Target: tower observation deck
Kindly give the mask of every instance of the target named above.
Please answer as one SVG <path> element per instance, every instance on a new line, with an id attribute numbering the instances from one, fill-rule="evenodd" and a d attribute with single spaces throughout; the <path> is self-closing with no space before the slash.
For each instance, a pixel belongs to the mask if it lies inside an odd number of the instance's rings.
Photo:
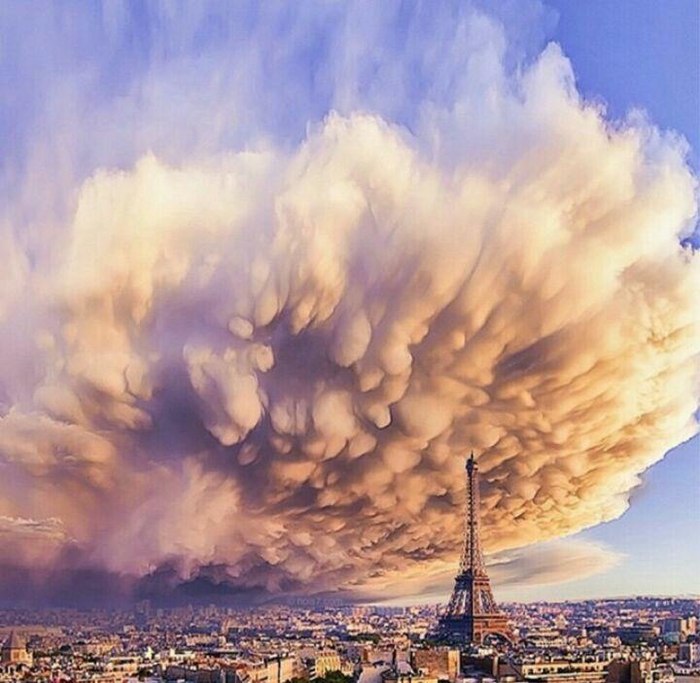
<path id="1" fill-rule="evenodd" d="M 486 635 L 493 634 L 512 641 L 513 637 L 505 615 L 499 610 L 492 593 L 489 577 L 486 573 L 480 538 L 478 466 L 472 453 L 466 464 L 467 479 L 464 534 L 464 539 L 458 574 L 455 579 L 455 585 L 449 602 L 439 621 L 437 634 L 440 639 L 451 642 L 465 644 L 481 644 Z"/>

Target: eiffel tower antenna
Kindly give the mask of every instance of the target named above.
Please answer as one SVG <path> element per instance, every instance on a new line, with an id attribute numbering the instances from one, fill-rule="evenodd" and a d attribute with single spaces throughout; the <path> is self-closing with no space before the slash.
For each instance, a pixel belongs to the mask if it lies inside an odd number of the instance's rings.
<path id="1" fill-rule="evenodd" d="M 478 466 L 472 451 L 466 462 L 466 496 L 464 530 L 464 538 L 458 573 L 455 579 L 455 586 L 449 602 L 438 624 L 438 636 L 443 640 L 465 644 L 480 644 L 486 635 L 491 634 L 498 635 L 510 641 L 513 637 L 505 615 L 499 610 L 493 596 L 483 557 L 480 538 L 479 504 L 480 500 L 478 472 Z"/>

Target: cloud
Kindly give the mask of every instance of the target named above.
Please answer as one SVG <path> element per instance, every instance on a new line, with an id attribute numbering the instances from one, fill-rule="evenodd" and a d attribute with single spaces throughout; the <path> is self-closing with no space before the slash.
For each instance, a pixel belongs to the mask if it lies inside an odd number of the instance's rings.
<path id="1" fill-rule="evenodd" d="M 527 587 L 565 583 L 604 573 L 618 565 L 623 558 L 621 554 L 604 545 L 576 538 L 566 538 L 536 544 L 528 547 L 494 553 L 486 558 L 487 569 L 496 598 L 504 591 L 516 594 Z M 439 564 L 434 562 L 427 572 L 420 564 L 409 568 L 399 576 L 379 577 L 364 583 L 362 600 L 372 603 L 395 605 L 424 604 L 431 602 L 442 602 L 453 589 L 456 567 L 454 562 L 445 561 Z"/>
<path id="2" fill-rule="evenodd" d="M 186 91 L 170 80 L 226 53 L 224 48 L 153 57 L 131 70 L 121 101 L 98 102 L 85 116 L 104 116 L 102 132 L 109 161 L 38 178 L 31 163 L 15 189 L 37 183 L 40 208 L 26 209 L 27 195 L 17 191 L 6 216 L 10 280 L 2 301 L 0 513 L 6 519 L 55 519 L 67 540 L 51 571 L 86 571 L 116 584 L 118 593 L 190 589 L 259 593 L 346 591 L 365 596 L 372 585 L 417 571 L 428 576 L 455 565 L 461 532 L 464 454 L 474 448 L 483 474 L 484 536 L 488 551 L 509 551 L 499 570 L 509 576 L 543 577 L 543 567 L 518 548 L 578 531 L 621 515 L 643 471 L 695 431 L 700 327 L 695 303 L 700 277 L 697 255 L 679 245 L 696 217 L 696 180 L 685 163 L 683 142 L 636 116 L 615 124 L 577 94 L 570 64 L 555 44 L 511 69 L 510 34 L 495 20 L 473 9 L 433 27 L 460 37 L 447 60 L 429 52 L 435 36 L 418 32 L 418 14 L 407 19 L 416 43 L 388 53 L 374 83 L 369 53 L 358 41 L 364 22 L 352 4 L 332 42 L 358 69 L 336 55 L 318 98 L 335 111 L 304 112 L 305 133 L 282 123 L 265 138 L 243 124 L 245 147 L 223 144 L 223 131 L 206 143 L 183 144 L 179 134 L 198 140 L 247 101 L 252 109 L 287 100 L 287 65 L 258 65 L 269 79 L 260 96 L 245 86 L 262 82 L 254 60 L 243 83 L 225 81 L 232 94 L 203 102 L 188 96 L 196 111 L 170 112 L 175 120 L 153 134 L 164 100 Z M 412 50 L 417 64 L 442 64 L 433 81 L 407 81 L 398 67 Z M 135 134 L 154 142 L 151 154 L 113 128 L 130 110 L 143 113 Z M 396 81 L 400 103 L 415 102 L 414 111 L 391 112 L 389 86 Z M 367 19 L 383 38 L 390 26 L 382 15 Z M 296 65 L 304 31 L 287 39 Z M 283 21 L 277 15 L 256 22 L 255 33 Z M 152 93 L 160 87 L 174 88 L 163 101 Z M 79 136 L 67 117 L 56 126 Z M 587 547 L 581 551 L 600 560 L 606 552 Z M 372 98 L 358 84 L 373 84 Z"/>
<path id="3" fill-rule="evenodd" d="M 9 558 L 20 564 L 40 564 L 49 563 L 55 559 L 57 554 L 68 540 L 60 520 L 54 519 L 37 520 L 21 518 L 13 518 L 2 516 L 0 520 L 0 540 L 2 544 L 4 557 Z"/>
<path id="4" fill-rule="evenodd" d="M 489 560 L 489 572 L 495 583 L 506 586 L 557 584 L 585 578 L 596 574 L 605 573 L 619 564 L 623 556 L 610 548 L 603 545 L 579 539 L 561 539 L 536 546 L 498 553 Z"/>

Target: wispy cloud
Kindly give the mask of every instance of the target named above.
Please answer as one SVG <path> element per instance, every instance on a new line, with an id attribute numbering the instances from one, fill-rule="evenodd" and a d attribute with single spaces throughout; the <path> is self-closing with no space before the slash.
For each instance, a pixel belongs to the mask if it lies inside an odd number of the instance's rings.
<path id="1" fill-rule="evenodd" d="M 572 582 L 609 571 L 622 561 L 623 556 L 605 545 L 574 538 L 566 538 L 536 544 L 523 548 L 495 553 L 486 558 L 487 570 L 497 594 L 512 593 L 534 586 L 551 585 Z M 429 571 L 418 565 L 409 567 L 399 576 L 376 577 L 372 580 L 363 582 L 361 591 L 354 598 L 372 603 L 401 605 L 443 602 L 452 590 L 457 567 L 456 562 L 444 562 L 440 564 L 433 563 Z"/>

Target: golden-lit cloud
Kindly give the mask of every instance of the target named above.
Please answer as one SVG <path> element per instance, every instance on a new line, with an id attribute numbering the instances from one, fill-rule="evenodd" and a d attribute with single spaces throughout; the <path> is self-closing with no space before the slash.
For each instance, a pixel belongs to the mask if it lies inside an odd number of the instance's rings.
<path id="1" fill-rule="evenodd" d="M 494 576 L 554 579 L 522 551 L 509 550 L 566 535 L 622 515 L 641 473 L 696 430 L 700 333 L 696 299 L 700 286 L 699 259 L 679 242 L 696 214 L 696 181 L 684 162 L 682 144 L 639 118 L 613 126 L 599 107 L 580 100 L 567 59 L 552 45 L 518 76 L 507 76 L 497 60 L 488 98 L 475 85 L 452 110 L 427 107 L 414 132 L 375 114 L 329 114 L 294 148 L 266 144 L 174 165 L 148 154 L 127 170 L 100 169 L 78 188 L 76 209 L 60 234 L 58 255 L 44 268 L 31 268 L 12 244 L 14 282 L 2 304 L 6 346 L 1 368 L 6 409 L 0 421 L 0 516 L 0 533 L 28 542 L 28 519 L 48 519 L 89 567 L 140 578 L 169 567 L 175 584 L 200 578 L 245 589 L 312 591 L 349 590 L 361 596 L 410 573 L 438 577 L 456 562 L 462 526 L 464 456 L 474 448 L 482 471 L 484 540 L 487 551 L 508 551 L 493 568 Z M 581 554 L 613 561 L 604 550 Z"/>

